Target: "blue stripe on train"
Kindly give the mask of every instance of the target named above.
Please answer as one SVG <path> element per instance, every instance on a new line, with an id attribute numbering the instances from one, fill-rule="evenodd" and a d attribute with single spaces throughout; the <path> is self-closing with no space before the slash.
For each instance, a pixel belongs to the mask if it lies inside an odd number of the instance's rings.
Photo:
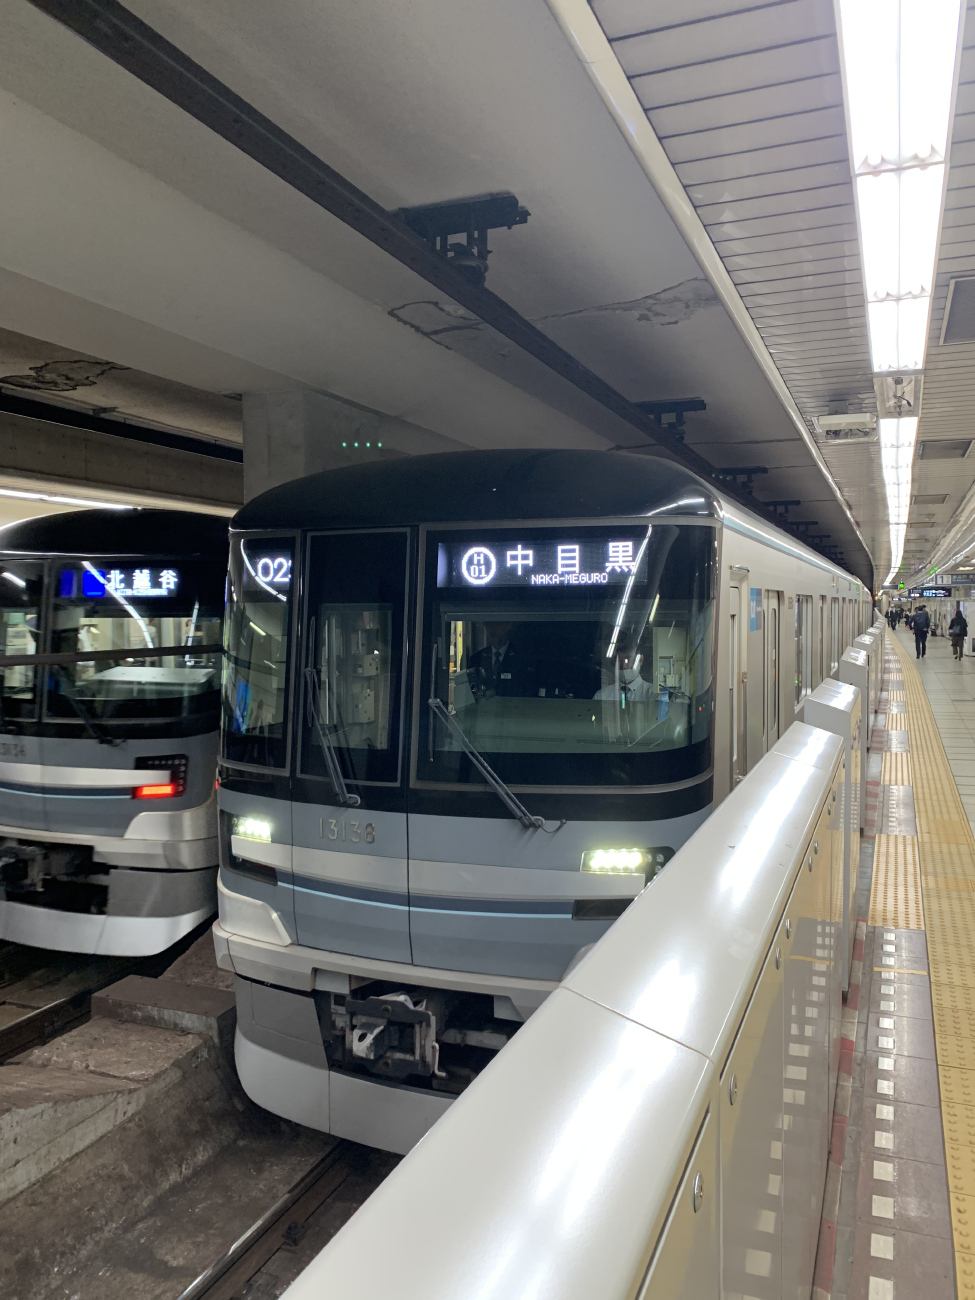
<path id="1" fill-rule="evenodd" d="M 572 919 L 572 901 L 492 900 L 430 896 L 415 896 L 411 898 L 399 892 L 363 888 L 297 875 L 290 877 L 294 888 L 300 891 L 319 894 L 343 900 L 403 910 L 410 909 L 447 914 L 492 915 L 538 919 Z M 278 877 L 286 884 L 287 873 L 278 871 Z"/>

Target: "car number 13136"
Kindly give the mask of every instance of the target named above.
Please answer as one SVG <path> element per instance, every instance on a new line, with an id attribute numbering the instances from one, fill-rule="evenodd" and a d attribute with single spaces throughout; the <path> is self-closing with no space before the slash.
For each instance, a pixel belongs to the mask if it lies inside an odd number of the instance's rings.
<path id="1" fill-rule="evenodd" d="M 375 828 L 373 823 L 369 822 L 363 823 L 344 819 L 322 818 L 320 822 L 320 831 L 321 837 L 334 841 L 357 843 L 362 842 L 370 844 L 375 843 Z"/>

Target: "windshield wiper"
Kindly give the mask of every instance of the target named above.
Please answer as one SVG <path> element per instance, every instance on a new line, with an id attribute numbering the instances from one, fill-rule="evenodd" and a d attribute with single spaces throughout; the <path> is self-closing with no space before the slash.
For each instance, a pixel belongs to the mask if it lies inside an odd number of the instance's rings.
<path id="1" fill-rule="evenodd" d="M 77 714 L 89 736 L 98 743 L 111 746 L 116 746 L 122 742 L 102 731 L 88 711 L 71 691 L 69 685 L 69 680 L 60 665 L 54 665 L 55 676 L 61 681 L 62 693 Z"/>
<path id="2" fill-rule="evenodd" d="M 357 808 L 361 803 L 360 796 L 349 792 L 340 768 L 336 752 L 324 729 L 321 708 L 320 687 L 315 671 L 312 667 L 306 667 L 305 674 L 309 690 L 309 710 L 316 733 L 323 750 L 330 781 L 341 805 Z"/>
<path id="3" fill-rule="evenodd" d="M 516 819 L 527 829 L 546 829 L 544 818 L 531 814 L 490 766 L 487 761 L 471 744 L 461 726 L 450 713 L 439 698 L 434 697 L 428 700 L 428 705 L 432 712 L 448 729 L 457 740 L 474 765 Z M 561 829 L 566 823 L 564 818 L 557 829 Z"/>

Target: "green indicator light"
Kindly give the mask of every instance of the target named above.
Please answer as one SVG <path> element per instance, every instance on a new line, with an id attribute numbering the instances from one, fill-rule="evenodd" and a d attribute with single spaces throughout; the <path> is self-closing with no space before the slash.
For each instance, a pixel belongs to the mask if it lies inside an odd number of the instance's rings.
<path id="1" fill-rule="evenodd" d="M 378 441 L 377 445 L 378 449 L 382 447 L 382 443 Z"/>
<path id="2" fill-rule="evenodd" d="M 357 441 L 355 442 L 354 443 L 354 447 L 358 448 L 359 444 Z"/>
<path id="3" fill-rule="evenodd" d="M 347 442 L 343 441 L 342 446 L 343 448 L 347 447 Z"/>

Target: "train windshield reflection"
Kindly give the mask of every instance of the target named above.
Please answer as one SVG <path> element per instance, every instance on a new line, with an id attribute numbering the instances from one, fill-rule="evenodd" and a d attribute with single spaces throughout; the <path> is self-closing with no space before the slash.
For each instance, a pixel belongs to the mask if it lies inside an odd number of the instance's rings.
<path id="1" fill-rule="evenodd" d="M 713 529 L 704 527 L 658 524 L 605 528 L 494 530 L 436 535 L 428 540 L 425 667 L 431 675 L 427 694 L 442 700 L 471 743 L 507 782 L 529 786 L 654 784 L 684 779 L 708 768 L 710 757 L 713 633 Z M 420 711 L 419 779 L 455 784 L 481 781 L 449 727 Z"/>

